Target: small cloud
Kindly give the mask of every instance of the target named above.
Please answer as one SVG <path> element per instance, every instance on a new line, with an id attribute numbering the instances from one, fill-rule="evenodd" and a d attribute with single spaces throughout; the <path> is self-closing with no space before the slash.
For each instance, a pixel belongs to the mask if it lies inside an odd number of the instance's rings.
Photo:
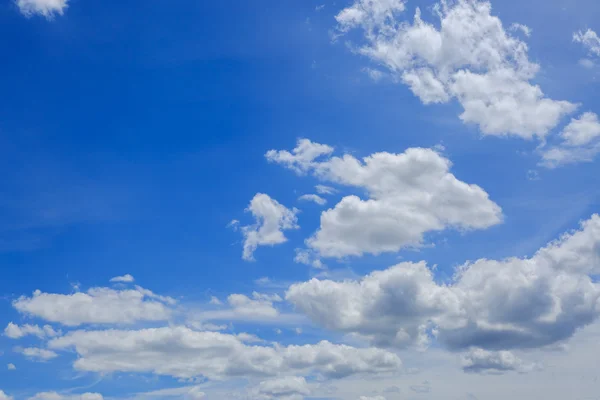
<path id="1" fill-rule="evenodd" d="M 30 17 L 37 14 L 42 16 L 51 21 L 56 15 L 63 15 L 65 10 L 68 6 L 68 0 L 16 0 L 16 4 L 23 15 L 27 17 Z"/>
<path id="2" fill-rule="evenodd" d="M 303 332 L 301 328 L 298 327 L 296 328 L 295 329 L 296 334 L 300 335 Z"/>
<path id="3" fill-rule="evenodd" d="M 276 330 L 275 328 L 275 332 L 277 335 L 281 335 L 283 333 L 281 329 L 277 328 Z"/>
<path id="4" fill-rule="evenodd" d="M 370 68 L 366 67 L 368 68 L 363 68 L 363 70 L 362 71 L 368 75 L 371 79 L 377 82 L 378 81 L 382 79 L 384 75 L 384 73 L 378 70 Z"/>
<path id="5" fill-rule="evenodd" d="M 327 202 L 327 200 L 315 194 L 306 194 L 299 197 L 300 202 L 301 201 L 308 201 L 313 202 L 319 205 L 325 205 Z"/>
<path id="6" fill-rule="evenodd" d="M 213 305 L 222 305 L 222 302 L 215 296 L 211 296 L 210 302 L 209 303 Z"/>
<path id="7" fill-rule="evenodd" d="M 521 31 L 526 37 L 530 37 L 532 33 L 532 29 L 527 26 L 523 24 L 517 23 L 513 23 L 510 28 L 511 31 Z"/>
<path id="8" fill-rule="evenodd" d="M 329 195 L 334 194 L 338 191 L 335 188 L 324 185 L 316 185 L 315 188 L 318 194 L 323 195 Z"/>
<path id="9" fill-rule="evenodd" d="M 317 12 L 323 10 L 325 8 L 325 4 L 321 4 L 323 5 L 317 5 L 315 8 L 315 9 Z"/>
<path id="10" fill-rule="evenodd" d="M 535 181 L 540 180 L 540 176 L 538 171 L 536 170 L 528 170 L 527 175 L 527 179 L 531 181 Z"/>
<path id="11" fill-rule="evenodd" d="M 130 283 L 134 282 L 134 278 L 132 275 L 128 274 L 121 276 L 117 276 L 110 279 L 110 282 L 115 283 Z"/>
<path id="12" fill-rule="evenodd" d="M 14 364 L 10 363 L 7 366 L 8 370 L 16 370 L 16 366 Z"/>
<path id="13" fill-rule="evenodd" d="M 594 68 L 595 66 L 595 62 L 589 59 L 585 58 L 579 60 L 579 65 L 585 68 L 590 69 Z"/>

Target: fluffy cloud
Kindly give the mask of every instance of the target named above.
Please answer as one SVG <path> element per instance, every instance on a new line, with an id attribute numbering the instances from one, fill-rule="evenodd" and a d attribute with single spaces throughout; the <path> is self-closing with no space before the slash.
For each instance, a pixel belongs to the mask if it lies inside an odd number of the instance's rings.
<path id="1" fill-rule="evenodd" d="M 457 179 L 450 171 L 451 162 L 432 149 L 412 148 L 401 154 L 376 153 L 361 160 L 347 154 L 342 157 L 329 157 L 321 161 L 304 157 L 297 161 L 291 152 L 270 150 L 266 155 L 269 160 L 280 163 L 293 170 L 310 171 L 321 179 L 366 190 L 369 197 L 366 201 L 356 196 L 346 196 L 333 208 L 323 212 L 319 230 L 306 242 L 310 248 L 325 257 L 359 256 L 365 253 L 377 254 L 385 252 L 396 252 L 405 247 L 420 245 L 426 232 L 455 228 L 465 230 L 486 228 L 502 222 L 501 208 L 490 200 L 487 193 L 477 185 L 470 185 Z M 323 145 L 313 144 L 315 148 Z"/>
<path id="2" fill-rule="evenodd" d="M 254 225 L 246 226 L 241 228 L 244 237 L 243 256 L 243 260 L 253 260 L 253 255 L 258 246 L 271 246 L 286 242 L 287 240 L 283 233 L 284 230 L 294 229 L 298 228 L 297 224 L 296 209 L 290 210 L 266 194 L 257 193 L 251 201 L 247 211 L 251 212 L 256 221 Z"/>
<path id="3" fill-rule="evenodd" d="M 69 395 L 60 394 L 56 392 L 41 392 L 28 399 L 31 400 L 103 400 L 103 395 L 96 393 L 85 393 L 81 394 Z"/>
<path id="4" fill-rule="evenodd" d="M 8 396 L 4 391 L 0 390 L 0 400 L 13 400 L 13 398 L 12 396 Z"/>
<path id="5" fill-rule="evenodd" d="M 550 168 L 554 168 L 561 165 L 582 162 L 591 162 L 600 151 L 600 122 L 597 114 L 591 112 L 587 112 L 582 114 L 579 118 L 573 118 L 561 133 L 562 142 L 557 146 L 551 147 L 542 151 L 542 160 L 540 164 Z"/>
<path id="6" fill-rule="evenodd" d="M 58 355 L 54 352 L 46 349 L 36 348 L 26 348 L 19 351 L 28 358 L 35 360 L 42 361 L 46 361 L 57 357 Z"/>
<path id="7" fill-rule="evenodd" d="M 110 279 L 110 282 L 117 283 L 130 283 L 134 282 L 134 278 L 132 275 L 128 274 L 121 276 L 117 276 Z"/>
<path id="8" fill-rule="evenodd" d="M 405 7 L 403 1 L 380 0 L 367 1 L 357 0 L 353 5 L 341 11 L 336 17 L 340 32 L 344 33 L 355 28 L 362 28 L 365 40 L 356 50 L 399 77 L 425 104 L 447 102 L 451 99 L 457 99 L 465 111 L 459 117 L 466 123 L 478 125 L 482 133 L 488 135 L 514 135 L 528 139 L 534 136 L 543 137 L 558 124 L 562 117 L 576 110 L 576 105 L 565 101 L 558 101 L 547 98 L 539 87 L 530 83 L 539 69 L 538 65 L 529 61 L 527 44 L 506 32 L 499 18 L 491 15 L 491 3 L 477 0 L 442 1 L 433 8 L 440 20 L 439 27 L 423 20 L 419 8 L 412 22 L 401 20 L 400 16 Z"/>
<path id="9" fill-rule="evenodd" d="M 326 199 L 322 198 L 322 197 L 315 194 L 306 194 L 299 197 L 299 200 L 304 201 L 310 201 L 315 203 L 319 205 L 324 205 L 327 203 Z"/>
<path id="10" fill-rule="evenodd" d="M 12 371 L 15 370 L 16 370 L 16 366 L 14 364 L 10 363 L 8 364 L 7 365 L 7 369 Z M 0 398 L 1 400 L 1 395 Z"/>
<path id="11" fill-rule="evenodd" d="M 249 346 L 236 336 L 215 332 L 200 332 L 182 327 L 166 327 L 153 329 L 136 330 L 76 331 L 50 341 L 49 347 L 56 350 L 74 348 L 79 356 L 73 366 L 78 370 L 105 373 L 118 371 L 148 373 L 184 378 L 203 376 L 213 380 L 228 377 L 273 377 L 281 374 L 290 375 L 313 373 L 330 378 L 339 378 L 355 374 L 392 372 L 399 369 L 401 365 L 400 359 L 394 354 L 383 350 L 371 348 L 355 348 L 343 345 L 337 345 L 324 341 L 314 345 L 294 346 Z"/>
<path id="12" fill-rule="evenodd" d="M 233 294 L 228 297 L 227 301 L 232 308 L 234 313 L 243 317 L 264 317 L 271 318 L 276 317 L 279 313 L 273 306 L 273 300 L 281 300 L 278 295 L 275 299 L 255 292 L 253 295 L 253 299 L 241 294 Z"/>
<path id="13" fill-rule="evenodd" d="M 595 31 L 589 29 L 585 32 L 579 31 L 573 34 L 573 41 L 582 44 L 590 54 L 600 57 L 600 38 Z"/>
<path id="14" fill-rule="evenodd" d="M 168 305 L 172 305 L 175 301 L 169 297 L 158 296 L 146 289 L 137 287 L 131 290 L 115 290 L 108 288 L 93 288 L 84 293 L 80 292 L 68 295 L 45 293 L 36 290 L 32 297 L 22 297 L 13 302 L 13 306 L 21 313 L 31 316 L 39 317 L 48 321 L 60 323 L 67 326 L 77 326 L 83 324 L 113 324 L 117 323 L 130 324 L 139 321 L 159 321 L 166 320 L 170 317 L 171 311 Z"/>
<path id="15" fill-rule="evenodd" d="M 526 364 L 512 353 L 508 351 L 504 351 L 492 352 L 481 349 L 473 349 L 463 356 L 463 371 L 470 373 L 487 373 L 498 374 L 511 371 L 524 372 L 530 371 L 534 366 L 530 364 Z"/>
<path id="16" fill-rule="evenodd" d="M 262 381 L 254 391 L 258 399 L 265 400 L 279 399 L 284 400 L 301 400 L 310 394 L 310 388 L 304 377 L 283 377 L 285 378 L 280 378 Z"/>
<path id="17" fill-rule="evenodd" d="M 300 139 L 292 152 L 271 150 L 267 152 L 265 156 L 268 161 L 281 164 L 299 173 L 304 173 L 311 169 L 314 161 L 320 157 L 330 155 L 334 150 L 333 148 L 327 145 L 315 143 L 307 139 Z"/>
<path id="18" fill-rule="evenodd" d="M 39 337 L 37 338 L 53 337 L 59 335 L 59 332 L 56 332 L 50 325 L 46 325 L 41 328 L 37 325 L 33 325 L 27 324 L 20 326 L 11 322 L 7 326 L 4 331 L 4 335 L 12 339 L 19 339 L 25 336 L 32 335 Z"/>
<path id="19" fill-rule="evenodd" d="M 63 15 L 64 11 L 68 6 L 68 0 L 16 0 L 16 3 L 22 14 L 28 17 L 37 14 L 44 16 L 48 19 L 52 19 L 56 14 Z"/>
<path id="20" fill-rule="evenodd" d="M 569 234 L 541 249 L 531 258 L 512 258 L 500 261 L 483 259 L 459 267 L 451 285 L 437 284 L 425 263 L 403 263 L 383 271 L 376 271 L 357 281 L 348 280 L 341 282 L 313 279 L 307 282 L 291 285 L 285 297 L 315 322 L 328 328 L 354 334 L 381 346 L 405 346 L 413 344 L 426 344 L 432 334 L 449 348 L 457 350 L 475 347 L 487 350 L 504 350 L 542 347 L 570 338 L 576 330 L 593 322 L 600 314 L 600 285 L 591 278 L 600 273 L 600 216 L 596 215 L 582 223 L 580 230 Z"/>

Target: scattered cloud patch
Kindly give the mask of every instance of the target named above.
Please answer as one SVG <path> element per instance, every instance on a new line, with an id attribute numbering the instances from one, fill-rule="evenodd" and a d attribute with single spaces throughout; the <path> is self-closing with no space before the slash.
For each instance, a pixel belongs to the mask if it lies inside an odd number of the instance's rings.
<path id="1" fill-rule="evenodd" d="M 33 360 L 42 361 L 47 361 L 51 359 L 55 358 L 59 355 L 50 350 L 39 348 L 35 348 L 31 347 L 29 348 L 25 348 L 18 351 L 28 358 Z"/>
<path id="2" fill-rule="evenodd" d="M 488 228 L 502 222 L 501 208 L 489 199 L 488 194 L 478 186 L 459 181 L 450 171 L 451 162 L 432 149 L 411 148 L 400 154 L 376 153 L 361 160 L 347 154 L 342 157 L 328 157 L 320 161 L 303 157 L 298 160 L 290 152 L 272 150 L 267 153 L 269 158 L 295 171 L 311 172 L 320 179 L 366 190 L 369 199 L 364 200 L 357 196 L 345 196 L 334 208 L 322 212 L 319 230 L 306 241 L 308 247 L 322 257 L 333 257 L 360 256 L 366 253 L 375 254 L 398 251 L 404 248 L 422 245 L 424 233 L 453 228 L 467 230 Z M 327 146 L 302 141 L 302 146 L 333 149 Z M 304 253 L 298 253 L 302 257 L 297 261 L 306 263 Z"/>
<path id="3" fill-rule="evenodd" d="M 20 326 L 11 322 L 7 326 L 4 331 L 4 335 L 9 338 L 14 339 L 19 339 L 26 336 L 31 335 L 37 336 L 37 337 L 42 339 L 48 337 L 53 337 L 59 335 L 60 333 L 54 330 L 51 326 L 47 325 L 40 327 L 37 325 L 33 325 L 27 324 Z"/>
<path id="4" fill-rule="evenodd" d="M 600 57 L 600 38 L 595 31 L 589 29 L 585 31 L 580 31 L 573 33 L 573 40 L 574 42 L 582 44 L 587 51 L 592 55 Z"/>
<path id="5" fill-rule="evenodd" d="M 299 200 L 313 202 L 319 205 L 325 205 L 327 202 L 327 200 L 315 194 L 306 194 L 299 197 Z"/>
<path id="6" fill-rule="evenodd" d="M 299 210 L 293 209 L 290 210 L 269 196 L 265 194 L 258 193 L 251 201 L 247 211 L 251 212 L 255 220 L 255 224 L 242 227 L 241 230 L 244 237 L 243 252 L 242 258 L 247 261 L 254 260 L 254 253 L 258 246 L 271 246 L 283 243 L 287 241 L 282 231 L 298 228 L 296 215 Z"/>
<path id="7" fill-rule="evenodd" d="M 13 363 L 9 363 L 8 365 L 7 363 L 7 369 L 11 371 L 15 370 L 17 369 L 15 365 Z M 1 399 L 1 395 L 0 397 Z"/>
<path id="8" fill-rule="evenodd" d="M 560 134 L 562 141 L 558 146 L 551 147 L 542 151 L 542 159 L 540 164 L 549 168 L 555 168 L 561 165 L 593 161 L 598 153 L 600 153 L 600 121 L 597 114 L 591 112 L 587 112 L 582 114 L 579 118 L 573 118 Z"/>
<path id="9" fill-rule="evenodd" d="M 63 15 L 65 10 L 68 6 L 68 0 L 16 0 L 16 3 L 21 13 L 27 17 L 30 17 L 36 14 L 40 15 L 49 20 L 53 19 L 57 15 Z"/>
<path id="10" fill-rule="evenodd" d="M 463 356 L 463 371 L 470 373 L 480 373 L 501 374 L 507 372 L 513 371 L 522 373 L 531 371 L 534 367 L 533 364 L 526 364 L 519 358 L 515 356 L 512 352 L 504 351 L 492 352 L 480 349 L 473 349 Z"/>
<path id="11" fill-rule="evenodd" d="M 117 283 L 130 283 L 134 282 L 134 278 L 132 275 L 128 274 L 126 274 L 126 275 L 114 277 L 110 279 L 110 282 Z"/>

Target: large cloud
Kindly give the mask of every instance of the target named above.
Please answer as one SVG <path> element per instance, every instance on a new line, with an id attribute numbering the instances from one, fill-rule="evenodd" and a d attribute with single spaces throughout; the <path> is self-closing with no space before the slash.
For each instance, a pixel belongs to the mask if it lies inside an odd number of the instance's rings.
<path id="1" fill-rule="evenodd" d="M 308 246 L 324 257 L 360 256 L 365 253 L 377 254 L 385 252 L 395 252 L 405 247 L 420 245 L 426 232 L 455 228 L 465 230 L 487 228 L 501 222 L 502 216 L 500 207 L 490 200 L 488 195 L 481 187 L 460 181 L 450 172 L 451 162 L 432 149 L 412 148 L 400 154 L 376 153 L 361 160 L 347 154 L 342 157 L 329 157 L 319 160 L 307 156 L 298 149 L 324 146 L 302 140 L 292 152 L 271 150 L 266 155 L 267 159 L 297 171 L 311 172 L 321 179 L 363 189 L 367 192 L 369 198 L 364 200 L 357 196 L 346 196 L 333 208 L 322 213 L 320 228 L 307 242 Z M 323 156 L 322 152 L 312 152 L 313 155 Z"/>
<path id="2" fill-rule="evenodd" d="M 182 327 L 165 327 L 152 329 L 134 330 L 76 331 L 50 341 L 48 346 L 55 350 L 74 348 L 79 356 L 74 365 L 77 370 L 105 373 L 120 371 L 126 372 L 152 373 L 182 378 L 202 376 L 212 379 L 220 379 L 230 377 L 269 377 L 283 374 L 287 375 L 313 373 L 330 378 L 339 378 L 355 374 L 388 372 L 397 370 L 401 365 L 400 359 L 393 353 L 373 348 L 355 348 L 344 345 L 336 345 L 326 341 L 313 345 L 293 346 L 249 346 L 236 336 L 215 332 L 201 332 Z"/>
<path id="3" fill-rule="evenodd" d="M 243 252 L 243 259 L 249 261 L 254 259 L 253 255 L 258 246 L 271 246 L 286 242 L 287 240 L 283 233 L 284 230 L 294 229 L 298 228 L 297 224 L 296 209 L 289 209 L 284 206 L 266 194 L 258 193 L 251 201 L 246 211 L 250 211 L 255 219 L 255 224 L 242 227 L 241 230 L 244 237 Z"/>
<path id="4" fill-rule="evenodd" d="M 61 294 L 43 293 L 39 290 L 34 292 L 32 298 L 24 296 L 13 302 L 13 306 L 20 312 L 27 315 L 41 318 L 48 321 L 60 323 L 67 326 L 77 326 L 83 324 L 129 324 L 141 321 L 160 321 L 167 320 L 171 314 L 170 306 L 176 301 L 168 297 L 159 296 L 146 289 L 139 287 L 129 290 L 117 290 L 99 287 L 90 289 L 85 293 L 80 292 L 68 295 Z"/>
<path id="5" fill-rule="evenodd" d="M 362 28 L 365 40 L 359 44 L 356 51 L 387 69 L 407 85 L 425 103 L 443 103 L 455 98 L 461 104 L 464 110 L 460 117 L 464 122 L 478 125 L 482 133 L 488 135 L 514 135 L 529 139 L 535 136 L 543 137 L 558 124 L 562 117 L 575 110 L 576 105 L 566 101 L 557 101 L 546 97 L 539 86 L 530 83 L 539 69 L 538 65 L 529 61 L 527 45 L 519 39 L 510 35 L 504 28 L 501 20 L 491 14 L 490 2 L 474 0 L 441 1 L 433 8 L 440 20 L 439 26 L 426 22 L 418 8 L 412 22 L 401 19 L 405 1 L 376 0 L 370 1 L 357 0 L 353 5 L 341 11 L 336 17 L 340 32 L 344 33 L 355 28 Z"/>
<path id="6" fill-rule="evenodd" d="M 434 282 L 432 274 L 424 263 L 403 263 L 384 271 L 373 272 L 360 280 L 339 282 L 317 279 L 292 285 L 286 295 L 287 299 L 314 321 L 328 328 L 358 335 L 382 346 L 401 346 L 426 342 L 429 336 L 428 327 L 450 349 L 460 350 L 476 347 L 486 350 L 506 350 L 518 348 L 534 348 L 548 345 L 570 338 L 576 330 L 593 322 L 600 314 L 600 285 L 591 278 L 600 273 L 600 216 L 595 215 L 583 223 L 580 230 L 569 234 L 541 249 L 531 258 L 512 258 L 500 261 L 483 259 L 464 265 L 458 269 L 453 284 L 445 285 Z"/>

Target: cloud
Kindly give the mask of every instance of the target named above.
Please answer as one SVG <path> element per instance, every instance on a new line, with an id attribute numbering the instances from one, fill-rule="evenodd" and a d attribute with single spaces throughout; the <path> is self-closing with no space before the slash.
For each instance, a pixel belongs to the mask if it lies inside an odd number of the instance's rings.
<path id="1" fill-rule="evenodd" d="M 41 392 L 28 399 L 31 400 L 103 400 L 103 396 L 98 393 L 69 394 L 69 395 L 60 394 L 56 392 Z"/>
<path id="2" fill-rule="evenodd" d="M 385 400 L 387 399 L 383 396 L 361 396 L 360 395 L 359 400 Z"/>
<path id="3" fill-rule="evenodd" d="M 510 26 L 510 30 L 513 31 L 517 32 L 518 31 L 522 32 L 526 37 L 530 37 L 532 33 L 532 29 L 527 26 L 523 24 L 518 23 L 514 23 Z"/>
<path id="4" fill-rule="evenodd" d="M 315 160 L 321 157 L 330 155 L 334 149 L 327 145 L 315 143 L 307 139 L 300 139 L 292 152 L 271 150 L 266 153 L 265 156 L 268 161 L 277 163 L 285 166 L 300 174 L 307 172 L 312 166 Z"/>
<path id="5" fill-rule="evenodd" d="M 55 352 L 46 349 L 36 348 L 26 348 L 19 351 L 26 357 L 34 360 L 45 361 L 55 358 L 58 356 Z"/>
<path id="6" fill-rule="evenodd" d="M 270 400 L 274 399 L 289 400 L 302 400 L 311 393 L 309 386 L 304 377 L 285 377 L 262 381 L 254 391 L 255 395 L 258 399 Z"/>
<path id="7" fill-rule="evenodd" d="M 8 396 L 4 391 L 0 390 L 0 400 L 13 400 L 13 398 L 12 396 Z"/>
<path id="8" fill-rule="evenodd" d="M 383 271 L 375 271 L 359 280 L 334 281 L 313 279 L 309 281 L 292 285 L 286 293 L 286 299 L 314 322 L 329 329 L 356 335 L 379 346 L 405 347 L 411 345 L 423 346 L 434 336 L 449 349 L 462 350 L 474 347 L 493 351 L 542 347 L 568 339 L 579 329 L 595 321 L 600 313 L 600 285 L 591 279 L 600 273 L 600 216 L 595 215 L 582 223 L 580 230 L 565 235 L 541 249 L 532 258 L 509 258 L 501 261 L 481 259 L 458 268 L 452 284 L 435 283 L 431 270 L 423 263 L 402 263 Z"/>
<path id="9" fill-rule="evenodd" d="M 581 31 L 581 30 L 573 34 L 573 41 L 577 43 L 581 43 L 591 55 L 600 56 L 600 38 L 595 31 L 589 29 L 585 32 Z"/>
<path id="10" fill-rule="evenodd" d="M 463 356 L 463 371 L 470 373 L 484 373 L 499 374 L 511 371 L 522 372 L 526 372 L 530 371 L 534 368 L 534 364 L 527 364 L 517 357 L 512 352 L 504 351 L 492 352 L 480 349 L 471 349 L 467 354 Z"/>
<path id="11" fill-rule="evenodd" d="M 309 247 L 323 257 L 361 256 L 366 253 L 375 254 L 398 251 L 405 247 L 422 245 L 424 233 L 452 228 L 464 230 L 484 229 L 502 222 L 501 208 L 490 200 L 488 194 L 478 186 L 459 181 L 450 171 L 451 162 L 432 149 L 411 148 L 400 154 L 376 153 L 361 160 L 347 154 L 342 157 L 329 157 L 321 161 L 302 159 L 299 166 L 289 152 L 271 150 L 266 154 L 272 161 L 284 160 L 283 165 L 295 171 L 311 172 L 320 179 L 363 189 L 368 193 L 368 199 L 364 200 L 357 196 L 346 196 L 333 208 L 322 213 L 318 231 L 306 242 Z M 322 145 L 312 144 L 316 148 Z"/>
<path id="12" fill-rule="evenodd" d="M 274 377 L 281 374 L 291 375 L 312 373 L 329 378 L 340 378 L 355 374 L 379 373 L 397 371 L 401 365 L 400 359 L 394 354 L 381 349 L 369 348 L 355 348 L 344 345 L 338 345 L 325 341 L 313 345 L 293 346 L 248 346 L 236 336 L 215 332 L 199 332 L 183 327 L 164 327 L 154 329 L 132 330 L 76 331 L 50 341 L 48 346 L 55 350 L 74 348 L 79 356 L 74 365 L 76 370 L 102 373 L 123 372 L 151 373 L 179 378 L 190 378 L 202 376 L 212 379 L 239 377 Z"/>
<path id="13" fill-rule="evenodd" d="M 28 17 L 38 14 L 45 17 L 50 20 L 54 18 L 56 14 L 63 15 L 64 11 L 68 6 L 68 0 L 16 0 L 16 3 L 22 14 Z"/>
<path id="14" fill-rule="evenodd" d="M 271 246 L 286 242 L 287 240 L 283 233 L 284 230 L 297 229 L 297 209 L 290 210 L 266 194 L 257 193 L 251 201 L 247 211 L 251 212 L 256 221 L 254 225 L 246 226 L 241 228 L 244 237 L 243 254 L 242 259 L 249 261 L 254 259 L 253 255 L 258 246 Z"/>
<path id="15" fill-rule="evenodd" d="M 4 335 L 12 339 L 19 339 L 25 336 L 32 335 L 36 336 L 42 339 L 46 337 L 53 337 L 59 335 L 60 333 L 55 331 L 51 326 L 47 325 L 41 328 L 37 325 L 33 325 L 27 324 L 20 326 L 11 322 L 7 326 L 4 331 Z"/>
<path id="16" fill-rule="evenodd" d="M 23 296 L 13 302 L 13 307 L 23 314 L 40 318 L 68 326 L 77 326 L 83 324 L 130 324 L 140 321 L 164 321 L 170 317 L 171 311 L 168 305 L 172 305 L 175 301 L 168 297 L 159 296 L 146 289 L 140 287 L 130 290 L 116 290 L 108 288 L 97 287 L 89 289 L 86 293 L 76 293 L 67 295 L 59 294 L 44 293 L 38 290 L 30 297 Z"/>
<path id="17" fill-rule="evenodd" d="M 554 168 L 561 165 L 583 162 L 592 162 L 600 150 L 600 121 L 597 114 L 591 112 L 587 112 L 582 114 L 579 118 L 573 118 L 560 134 L 562 141 L 559 145 L 542 150 L 542 159 L 540 165 L 550 168 Z"/>
<path id="18" fill-rule="evenodd" d="M 232 308 L 234 313 L 242 317 L 250 318 L 255 317 L 272 318 L 277 317 L 279 313 L 273 306 L 273 301 L 267 297 L 261 297 L 261 295 L 255 292 L 253 299 L 241 294 L 233 294 L 228 297 L 227 301 Z"/>
<path id="19" fill-rule="evenodd" d="M 16 370 L 16 366 L 12 363 L 8 363 L 10 364 L 7 364 L 7 369 L 10 370 Z M 0 395 L 0 399 L 2 398 Z"/>
<path id="20" fill-rule="evenodd" d="M 134 282 L 134 278 L 132 275 L 128 274 L 127 274 L 123 276 L 117 276 L 110 279 L 110 282 L 119 283 L 130 283 Z"/>
<path id="21" fill-rule="evenodd" d="M 319 205 L 325 205 L 327 202 L 327 200 L 315 194 L 306 194 L 299 197 L 299 200 L 304 201 L 311 201 Z"/>
<path id="22" fill-rule="evenodd" d="M 576 105 L 566 101 L 556 101 L 545 96 L 540 87 L 530 82 L 538 72 L 540 66 L 529 61 L 527 44 L 506 32 L 499 18 L 492 15 L 490 2 L 474 0 L 441 1 L 432 8 L 440 20 L 439 27 L 424 21 L 418 7 L 413 22 L 403 20 L 404 1 L 376 0 L 371 1 L 357 0 L 353 5 L 340 11 L 336 17 L 340 34 L 359 28 L 364 32 L 364 40 L 354 48 L 356 52 L 367 57 L 377 64 L 386 68 L 408 86 L 423 103 L 445 103 L 455 98 L 464 109 L 460 117 L 464 123 L 477 125 L 483 134 L 499 136 L 512 135 L 528 139 L 538 136 L 542 138 L 559 123 L 562 118 L 576 109 Z M 527 33 L 519 24 L 513 27 Z"/>
<path id="23" fill-rule="evenodd" d="M 316 185 L 315 188 L 318 194 L 323 195 L 329 195 L 337 193 L 337 191 L 336 189 L 329 186 L 318 184 L 320 185 Z"/>

